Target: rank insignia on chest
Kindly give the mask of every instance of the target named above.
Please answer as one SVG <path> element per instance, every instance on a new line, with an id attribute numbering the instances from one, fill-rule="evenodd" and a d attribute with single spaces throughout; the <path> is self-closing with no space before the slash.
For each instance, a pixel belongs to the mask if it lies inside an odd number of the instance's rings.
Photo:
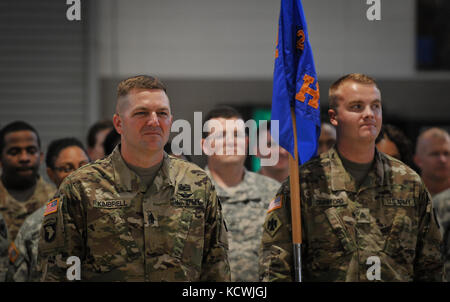
<path id="1" fill-rule="evenodd" d="M 53 213 L 57 212 L 58 207 L 60 200 L 60 198 L 55 198 L 48 202 L 44 213 L 44 216 L 46 216 Z"/>
<path id="2" fill-rule="evenodd" d="M 369 224 L 370 222 L 370 209 L 368 208 L 360 208 L 355 211 L 355 215 L 356 221 L 358 224 Z"/>
<path id="3" fill-rule="evenodd" d="M 156 216 L 156 212 L 155 215 L 152 211 L 148 211 L 147 210 L 146 215 L 144 218 L 145 226 L 148 227 L 150 226 L 157 227 L 159 226 L 158 223 Z"/>

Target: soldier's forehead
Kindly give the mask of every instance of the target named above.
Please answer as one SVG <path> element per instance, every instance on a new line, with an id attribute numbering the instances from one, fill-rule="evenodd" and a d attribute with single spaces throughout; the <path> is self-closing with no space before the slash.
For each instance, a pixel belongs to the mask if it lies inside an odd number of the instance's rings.
<path id="1" fill-rule="evenodd" d="M 5 135 L 5 143 L 7 144 L 28 143 L 32 143 L 37 145 L 38 143 L 37 137 L 35 133 L 31 131 L 27 130 L 21 130 L 23 131 L 19 131 L 11 132 Z"/>

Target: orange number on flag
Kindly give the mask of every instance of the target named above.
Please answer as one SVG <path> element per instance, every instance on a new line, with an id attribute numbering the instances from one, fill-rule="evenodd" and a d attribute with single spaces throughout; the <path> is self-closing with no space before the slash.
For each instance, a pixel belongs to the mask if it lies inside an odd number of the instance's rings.
<path id="1" fill-rule="evenodd" d="M 297 37 L 299 37 L 299 40 L 298 38 L 296 45 L 297 43 L 296 48 L 299 50 L 304 50 L 304 47 L 305 35 L 303 30 L 298 30 L 297 33 Z"/>

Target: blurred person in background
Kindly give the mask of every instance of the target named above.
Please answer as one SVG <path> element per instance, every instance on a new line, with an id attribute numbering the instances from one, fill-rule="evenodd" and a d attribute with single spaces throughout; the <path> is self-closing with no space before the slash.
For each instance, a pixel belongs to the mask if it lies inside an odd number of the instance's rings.
<path id="1" fill-rule="evenodd" d="M 110 119 L 106 119 L 97 122 L 90 127 L 88 132 L 87 139 L 87 150 L 89 158 L 93 161 L 103 158 L 105 155 L 105 151 L 103 147 L 103 143 L 105 139 L 108 134 L 113 128 L 113 123 Z"/>
<path id="2" fill-rule="evenodd" d="M 444 247 L 442 250 L 446 274 L 446 281 L 450 281 L 450 137 L 448 132 L 442 128 L 433 127 L 421 133 L 418 138 L 416 146 L 416 153 L 414 157 L 415 162 L 421 171 L 421 176 L 424 182 L 432 196 L 432 204 L 434 212 L 440 226 L 440 231 L 443 238 Z"/>
<path id="3" fill-rule="evenodd" d="M 257 158 L 271 158 L 272 152 L 279 152 L 278 160 L 276 164 L 271 166 L 261 166 L 261 169 L 257 172 L 260 174 L 272 178 L 280 183 L 286 179 L 289 175 L 289 153 L 276 142 L 274 140 L 271 135 L 271 121 L 269 120 L 265 122 L 267 126 L 265 128 L 261 122 L 258 132 L 260 136 L 258 140 L 263 136 L 267 136 L 267 146 L 270 150 L 268 154 L 262 155 L 261 151 L 259 148 L 259 142 L 257 148 Z"/>
<path id="4" fill-rule="evenodd" d="M 103 147 L 105 154 L 105 156 L 107 156 L 111 154 L 116 146 L 120 143 L 121 137 L 119 133 L 117 132 L 115 128 L 113 128 L 107 135 L 103 143 Z"/>
<path id="5" fill-rule="evenodd" d="M 39 208 L 44 205 L 49 198 L 55 193 L 55 187 L 45 181 L 39 174 L 39 168 L 44 155 L 41 151 L 41 142 L 37 131 L 32 126 L 25 122 L 21 121 L 16 121 L 7 125 L 0 130 L 0 162 L 3 169 L 1 177 L 0 188 L 0 212 L 3 216 L 9 233 L 9 240 L 14 241 L 18 231 L 25 219 Z"/>
<path id="6" fill-rule="evenodd" d="M 411 142 L 402 131 L 398 128 L 390 124 L 382 125 L 382 128 L 376 140 L 376 146 L 378 150 L 401 161 L 406 164 L 410 167 L 417 171 L 417 167 L 415 165 L 413 161 L 413 146 Z"/>
<path id="7" fill-rule="evenodd" d="M 434 127 L 422 132 L 417 139 L 416 150 L 414 157 L 414 161 L 419 168 L 421 172 L 420 174 L 431 195 L 433 196 L 450 188 L 450 138 L 448 132 L 443 129 Z"/>
<path id="8" fill-rule="evenodd" d="M 321 132 L 318 143 L 318 153 L 319 155 L 331 149 L 336 142 L 336 131 L 335 127 L 330 124 L 324 121 L 321 125 Z"/>
<path id="9" fill-rule="evenodd" d="M 38 250 L 39 234 L 44 215 L 46 204 L 27 218 L 19 230 L 17 237 L 10 245 L 9 250 L 10 267 L 8 272 L 7 281 L 23 282 L 38 281 L 41 273 L 38 261 Z M 81 142 L 75 138 L 61 138 L 53 141 L 49 144 L 46 155 L 47 174 L 58 188 L 64 178 L 77 169 L 85 165 L 89 162 L 89 158 L 85 149 Z"/>
<path id="10" fill-rule="evenodd" d="M 183 153 L 178 155 L 174 154 L 172 150 L 172 141 L 170 140 L 165 144 L 164 149 L 164 151 L 168 154 L 175 157 L 191 162 L 192 162 L 192 160 L 191 156 L 183 154 Z"/>
<path id="11" fill-rule="evenodd" d="M 258 281 L 258 250 L 262 232 L 262 226 L 265 211 L 280 185 L 278 181 L 247 170 L 244 165 L 247 156 L 248 138 L 244 128 L 231 126 L 227 127 L 227 123 L 244 122 L 242 116 L 236 109 L 226 106 L 214 108 L 205 116 L 205 123 L 212 125 L 211 133 L 203 132 L 202 147 L 207 157 L 207 164 L 205 170 L 211 178 L 221 202 L 224 216 L 229 232 L 229 258 L 231 273 L 231 281 L 249 281 L 254 282 Z M 210 152 L 209 147 L 214 148 L 215 152 Z M 216 129 L 214 123 L 221 126 Z"/>

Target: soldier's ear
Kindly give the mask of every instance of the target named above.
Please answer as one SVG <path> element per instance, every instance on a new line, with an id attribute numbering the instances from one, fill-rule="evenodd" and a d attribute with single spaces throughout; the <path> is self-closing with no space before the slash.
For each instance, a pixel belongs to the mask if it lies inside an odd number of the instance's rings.
<path id="1" fill-rule="evenodd" d="M 333 126 L 337 127 L 338 123 L 336 119 L 337 113 L 335 109 L 330 109 L 328 110 L 328 114 L 330 121 L 330 122 Z"/>
<path id="2" fill-rule="evenodd" d="M 121 118 L 118 113 L 114 114 L 113 119 L 113 123 L 115 128 L 117 132 L 117 133 L 122 134 L 122 123 Z"/>

